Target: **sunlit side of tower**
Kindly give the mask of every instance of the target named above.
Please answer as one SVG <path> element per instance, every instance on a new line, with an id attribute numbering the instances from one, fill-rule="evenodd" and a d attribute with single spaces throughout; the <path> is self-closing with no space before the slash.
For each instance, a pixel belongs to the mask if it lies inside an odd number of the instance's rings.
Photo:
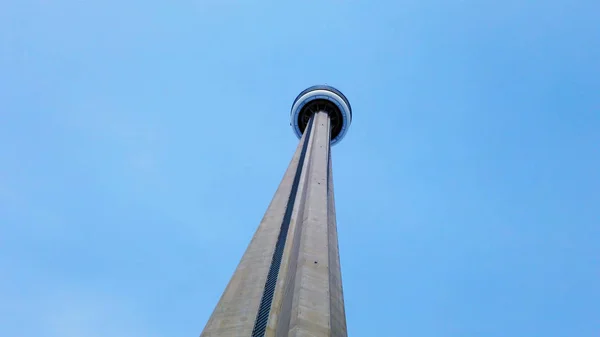
<path id="1" fill-rule="evenodd" d="M 291 126 L 300 140 L 294 155 L 274 196 L 260 224 L 231 279 L 201 334 L 201 337 L 301 337 L 343 337 L 347 336 L 338 244 L 330 148 L 345 136 L 352 121 L 352 110 L 347 98 L 338 90 L 329 86 L 314 86 L 305 90 L 295 99 L 291 111 Z"/>

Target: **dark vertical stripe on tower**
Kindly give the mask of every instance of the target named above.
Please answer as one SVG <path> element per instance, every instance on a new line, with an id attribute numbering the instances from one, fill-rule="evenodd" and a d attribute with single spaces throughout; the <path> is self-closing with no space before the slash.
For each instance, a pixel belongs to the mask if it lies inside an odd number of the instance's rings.
<path id="1" fill-rule="evenodd" d="M 327 241 L 329 245 L 328 253 L 328 257 L 329 275 L 328 279 L 330 296 L 329 295 L 330 324 L 331 328 L 332 336 L 335 336 L 335 330 L 334 321 L 335 317 L 332 311 L 335 307 L 333 290 L 335 289 L 335 282 L 333 282 L 331 269 L 335 266 L 332 260 L 331 244 L 332 228 L 332 221 L 331 216 L 335 217 L 331 210 L 332 206 L 330 203 L 333 201 L 330 194 L 330 189 L 331 179 L 330 175 L 331 171 L 331 130 L 330 134 L 327 163 L 326 184 L 326 195 L 327 229 Z"/>
<path id="2" fill-rule="evenodd" d="M 260 304 L 254 327 L 252 333 L 252 337 L 263 337 L 265 333 L 271 308 L 272 302 L 282 258 L 294 206 L 298 190 L 299 183 L 304 164 L 305 157 L 311 133 L 314 116 L 312 116 L 305 131 L 306 133 L 293 183 L 283 219 L 279 235 L 276 244 Z"/>

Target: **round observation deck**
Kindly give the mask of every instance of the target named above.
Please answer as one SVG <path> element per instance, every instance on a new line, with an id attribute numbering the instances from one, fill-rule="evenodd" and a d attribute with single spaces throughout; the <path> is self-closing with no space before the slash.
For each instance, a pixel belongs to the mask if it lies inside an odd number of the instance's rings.
<path id="1" fill-rule="evenodd" d="M 308 88 L 301 92 L 295 99 L 291 109 L 291 125 L 298 138 L 301 137 L 310 119 L 314 113 L 321 111 L 328 113 L 331 124 L 331 146 L 340 141 L 344 137 L 348 130 L 352 119 L 352 111 L 351 106 L 347 98 L 338 90 L 331 86 L 325 85 L 317 85 Z"/>

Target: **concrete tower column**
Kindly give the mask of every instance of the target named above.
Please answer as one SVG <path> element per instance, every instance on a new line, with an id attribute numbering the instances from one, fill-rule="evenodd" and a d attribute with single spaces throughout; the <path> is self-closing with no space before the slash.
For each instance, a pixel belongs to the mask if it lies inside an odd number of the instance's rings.
<path id="1" fill-rule="evenodd" d="M 351 108 L 345 96 L 335 89 L 327 86 L 315 86 L 303 91 L 296 99 L 292 108 L 292 126 L 300 141 L 292 160 L 266 213 L 231 279 L 203 331 L 200 337 L 280 337 L 289 336 L 324 337 L 328 336 L 343 337 L 347 336 L 336 225 L 330 149 L 332 145 L 342 139 L 351 123 Z"/>

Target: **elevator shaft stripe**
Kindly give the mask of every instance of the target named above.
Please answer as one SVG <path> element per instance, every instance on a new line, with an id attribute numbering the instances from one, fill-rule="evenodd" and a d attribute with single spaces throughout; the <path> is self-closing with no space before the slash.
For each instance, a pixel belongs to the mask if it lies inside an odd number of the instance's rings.
<path id="1" fill-rule="evenodd" d="M 310 120 L 308 125 L 305 131 L 306 133 L 298 163 L 290 194 L 283 219 L 279 235 L 277 240 L 270 267 L 254 327 L 252 333 L 251 337 L 263 337 L 265 333 L 272 304 L 273 297 L 284 250 L 293 210 L 298 190 L 300 179 L 304 164 L 307 149 L 312 130 L 313 119 L 317 116 L 313 116 Z"/>

